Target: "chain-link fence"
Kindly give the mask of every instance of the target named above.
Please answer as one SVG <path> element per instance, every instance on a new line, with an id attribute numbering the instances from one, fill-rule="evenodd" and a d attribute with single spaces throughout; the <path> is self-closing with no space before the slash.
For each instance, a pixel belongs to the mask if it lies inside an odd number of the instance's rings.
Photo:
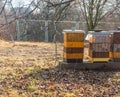
<path id="1" fill-rule="evenodd" d="M 59 21 L 55 22 L 57 21 L 43 20 L 29 20 L 19 19 L 21 20 L 16 20 L 16 22 L 14 23 L 10 23 L 9 25 L 3 26 L 0 30 L 0 38 L 3 39 L 7 40 L 11 40 L 11 34 L 14 39 L 15 40 L 26 41 L 30 41 L 45 42 L 43 41 L 47 42 L 51 42 L 55 41 L 62 42 L 63 40 L 63 35 L 62 33 L 64 29 L 78 29 L 83 30 L 87 33 L 86 23 L 85 22 L 77 21 Z M 97 29 L 107 30 L 111 30 L 115 29 L 120 26 L 120 22 L 118 21 L 114 22 L 100 22 L 96 28 Z M 56 35 L 56 39 L 55 37 Z"/>
<path id="2" fill-rule="evenodd" d="M 56 60 L 62 59 L 63 46 L 62 42 L 63 44 L 63 35 L 62 33 L 64 29 L 78 29 L 83 30 L 87 33 L 86 23 L 85 22 L 75 21 L 59 21 L 55 22 L 57 21 L 43 20 L 26 20 L 20 19 L 22 20 L 18 20 L 17 19 L 16 24 L 15 24 L 11 27 L 9 27 L 10 30 L 8 31 L 12 31 L 12 34 L 15 40 L 26 41 L 43 42 L 52 42 L 56 43 L 51 45 L 53 53 L 50 53 L 51 56 L 55 58 L 56 58 Z M 111 30 L 116 29 L 119 25 L 120 27 L 120 22 L 100 22 L 96 28 L 97 29 L 107 30 Z M 7 36 L 10 37 L 9 34 L 10 33 L 6 34 L 4 32 L 2 36 L 2 33 L 0 33 L 0 35 L 4 38 L 3 36 Z M 87 54 L 87 53 L 88 52 L 84 53 Z M 86 48 L 86 45 L 85 46 Z"/>
<path id="3" fill-rule="evenodd" d="M 24 41 L 41 41 L 45 42 L 43 41 L 53 42 L 55 40 L 54 36 L 56 35 L 56 41 L 61 42 L 63 41 L 63 37 L 62 32 L 64 29 L 80 29 L 86 31 L 87 31 L 86 24 L 85 22 L 75 21 L 57 21 L 57 22 L 46 20 L 19 20 L 19 24 L 16 25 L 16 30 L 17 40 L 19 40 L 18 38 L 20 38 L 20 40 Z M 111 30 L 116 29 L 119 25 L 120 27 L 120 22 L 100 22 L 96 28 L 97 29 L 107 30 Z"/>

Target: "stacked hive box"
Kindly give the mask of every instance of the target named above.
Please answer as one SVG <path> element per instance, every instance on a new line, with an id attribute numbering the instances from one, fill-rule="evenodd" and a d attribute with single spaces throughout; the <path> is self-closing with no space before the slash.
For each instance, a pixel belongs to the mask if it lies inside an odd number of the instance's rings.
<path id="1" fill-rule="evenodd" d="M 111 45 L 110 54 L 110 58 L 115 62 L 120 62 L 120 30 L 118 31 L 112 31 L 114 32 L 110 35 L 112 36 L 111 39 Z"/>
<path id="2" fill-rule="evenodd" d="M 63 31 L 64 35 L 64 50 L 63 61 L 69 63 L 82 63 L 83 61 L 83 56 L 84 52 L 83 54 L 84 50 L 84 31 L 80 30 L 74 30 L 76 31 L 69 30 L 65 30 Z"/>
<path id="3" fill-rule="evenodd" d="M 89 58 L 90 62 L 108 62 L 110 58 L 109 59 L 110 45 L 111 45 L 110 42 L 110 36 L 108 32 L 93 32 L 95 31 L 91 32 L 91 36 L 89 40 Z"/>

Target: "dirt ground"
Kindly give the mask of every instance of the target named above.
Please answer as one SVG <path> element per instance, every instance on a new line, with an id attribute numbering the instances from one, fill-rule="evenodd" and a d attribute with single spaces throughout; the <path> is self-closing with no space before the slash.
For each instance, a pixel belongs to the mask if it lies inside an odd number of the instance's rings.
<path id="1" fill-rule="evenodd" d="M 60 70 L 55 63 L 56 56 L 55 49 L 55 44 L 53 43 L 48 43 L 20 42 L 16 42 L 14 43 L 10 42 L 6 42 L 1 40 L 0 43 L 0 97 L 120 97 L 120 71 L 88 71 L 68 70 Z M 63 48 L 62 44 L 59 43 L 57 46 L 57 60 L 62 60 L 63 52 Z"/>

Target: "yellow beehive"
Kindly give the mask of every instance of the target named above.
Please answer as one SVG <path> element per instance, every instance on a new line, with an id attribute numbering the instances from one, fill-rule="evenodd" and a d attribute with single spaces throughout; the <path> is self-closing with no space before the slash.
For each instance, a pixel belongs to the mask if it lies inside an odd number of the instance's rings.
<path id="1" fill-rule="evenodd" d="M 84 48 L 84 31 L 80 30 L 74 30 L 76 31 L 69 30 L 65 30 L 63 31 L 64 35 L 64 53 L 63 58 L 64 62 L 71 63 L 79 63 L 83 62 L 83 58 L 84 52 L 83 54 Z"/>

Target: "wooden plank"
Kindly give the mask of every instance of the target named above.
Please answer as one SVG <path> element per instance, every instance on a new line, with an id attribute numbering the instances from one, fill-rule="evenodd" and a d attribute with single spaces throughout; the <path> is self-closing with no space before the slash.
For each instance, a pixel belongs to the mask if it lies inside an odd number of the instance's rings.
<path id="1" fill-rule="evenodd" d="M 63 59 L 64 62 L 71 63 L 82 63 L 83 61 L 83 59 Z"/>
<path id="2" fill-rule="evenodd" d="M 64 36 L 64 41 L 67 42 L 83 42 L 84 40 L 84 33 L 65 33 Z"/>
<path id="3" fill-rule="evenodd" d="M 110 54 L 109 56 L 109 52 L 94 52 L 91 50 L 89 50 L 88 56 L 92 57 L 93 58 L 109 58 Z"/>
<path id="4" fill-rule="evenodd" d="M 112 38 L 113 36 L 113 40 L 112 40 L 114 44 L 120 44 L 120 33 L 116 32 L 114 32 Z"/>
<path id="5" fill-rule="evenodd" d="M 112 61 L 115 62 L 120 62 L 120 58 L 112 58 Z"/>
<path id="6" fill-rule="evenodd" d="M 89 49 L 90 49 L 95 52 L 109 52 L 110 50 L 110 48 L 111 44 L 109 43 L 89 43 Z"/>
<path id="7" fill-rule="evenodd" d="M 79 53 L 77 54 L 82 53 L 83 53 L 84 49 L 85 48 L 72 48 L 64 47 L 64 52 L 67 53 L 71 54 L 74 53 Z"/>
<path id="8" fill-rule="evenodd" d="M 112 44 L 112 50 L 111 48 L 112 52 L 120 52 L 120 44 Z"/>
<path id="9" fill-rule="evenodd" d="M 112 58 L 113 58 L 113 52 L 109 52 L 109 57 Z"/>
<path id="10" fill-rule="evenodd" d="M 120 58 L 120 52 L 114 52 L 112 53 L 113 57 L 114 58 Z"/>
<path id="11" fill-rule="evenodd" d="M 84 42 L 64 42 L 64 46 L 70 48 L 76 47 L 74 48 L 78 47 L 83 48 L 84 46 Z"/>
<path id="12" fill-rule="evenodd" d="M 83 59 L 83 53 L 75 54 L 77 53 L 73 54 L 75 53 L 72 54 L 64 53 L 64 56 L 62 56 L 66 59 Z"/>
<path id="13" fill-rule="evenodd" d="M 89 61 L 92 62 L 108 62 L 110 58 L 95 58 L 89 57 Z"/>
<path id="14" fill-rule="evenodd" d="M 109 33 L 108 35 L 102 35 L 98 34 L 100 35 L 94 34 L 96 35 L 92 35 L 89 40 L 90 43 L 110 43 L 111 41 Z"/>

